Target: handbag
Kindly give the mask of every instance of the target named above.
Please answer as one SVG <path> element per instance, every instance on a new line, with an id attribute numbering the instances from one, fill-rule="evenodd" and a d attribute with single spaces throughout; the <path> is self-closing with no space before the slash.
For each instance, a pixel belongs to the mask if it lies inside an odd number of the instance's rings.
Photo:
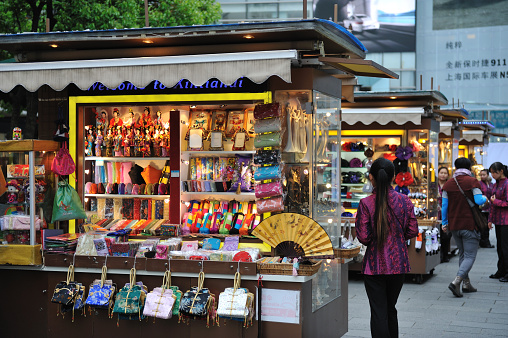
<path id="1" fill-rule="evenodd" d="M 113 304 L 113 297 L 116 290 L 116 284 L 113 283 L 112 280 L 107 280 L 107 268 L 105 264 L 102 268 L 101 279 L 97 279 L 93 281 L 89 288 L 89 293 L 87 298 L 85 304 L 91 307 L 98 309 L 108 309 L 108 317 L 110 317 Z"/>
<path id="2" fill-rule="evenodd" d="M 460 186 L 456 178 L 457 177 L 453 177 L 460 191 L 464 197 L 465 197 L 468 204 L 470 206 L 473 217 L 477 230 L 481 232 L 487 230 L 488 228 L 488 221 L 483 216 L 481 211 L 478 205 L 471 200 L 465 193 Z"/>
<path id="3" fill-rule="evenodd" d="M 52 297 L 51 302 L 59 304 L 66 305 L 73 304 L 76 297 L 78 293 L 78 286 L 76 282 L 74 282 L 74 265 L 70 265 L 68 269 L 66 281 L 59 282 L 56 286 Z"/>
<path id="4" fill-rule="evenodd" d="M 172 310 L 176 300 L 176 297 L 170 287 L 169 288 L 170 271 L 166 269 L 163 279 L 163 283 L 162 287 L 155 288 L 153 291 L 148 294 L 146 300 L 144 309 L 143 314 L 148 317 L 154 317 L 155 322 L 155 318 L 168 319 L 172 317 Z"/>
<path id="5" fill-rule="evenodd" d="M 140 319 L 138 320 L 144 319 L 143 310 L 146 298 L 146 287 L 141 283 L 136 283 L 136 269 L 132 268 L 130 272 L 130 282 L 123 287 L 118 293 L 115 299 L 113 313 L 118 313 L 118 319 L 126 319 L 131 320 Z"/>
<path id="6" fill-rule="evenodd" d="M 67 180 L 63 180 L 58 183 L 58 188 L 55 197 L 53 207 L 52 219 L 51 224 L 57 221 L 61 221 L 75 219 L 86 219 L 87 217 L 85 212 L 80 198 L 78 194 L 75 189 L 68 184 Z"/>
<path id="7" fill-rule="evenodd" d="M 254 295 L 244 288 L 240 288 L 240 283 L 241 277 L 239 272 L 236 271 L 234 279 L 234 288 L 227 288 L 222 292 L 220 294 L 218 303 L 217 314 L 220 318 L 238 320 L 242 320 L 244 323 L 244 327 L 248 327 L 249 321 L 251 325 L 254 312 Z"/>
<path id="8" fill-rule="evenodd" d="M 51 169 L 53 172 L 59 175 L 69 175 L 75 172 L 75 165 L 74 161 L 71 156 L 67 147 L 65 141 L 55 157 L 52 162 Z"/>
<path id="9" fill-rule="evenodd" d="M 199 272 L 198 287 L 193 287 L 185 293 L 182 297 L 180 305 L 180 320 L 185 319 L 207 319 L 207 325 L 208 327 L 211 320 L 213 324 L 215 320 L 215 297 L 207 288 L 203 288 L 204 280 L 205 276 L 203 272 Z"/>

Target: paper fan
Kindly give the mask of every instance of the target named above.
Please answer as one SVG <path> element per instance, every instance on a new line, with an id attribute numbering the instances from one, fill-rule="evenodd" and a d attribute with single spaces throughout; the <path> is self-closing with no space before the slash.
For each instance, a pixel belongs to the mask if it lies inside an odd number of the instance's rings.
<path id="1" fill-rule="evenodd" d="M 307 257 L 328 256 L 333 257 L 334 253 L 331 241 L 325 230 L 314 220 L 306 216 L 294 213 L 282 213 L 270 217 L 264 220 L 251 233 L 275 249 L 278 255 L 289 257 Z"/>

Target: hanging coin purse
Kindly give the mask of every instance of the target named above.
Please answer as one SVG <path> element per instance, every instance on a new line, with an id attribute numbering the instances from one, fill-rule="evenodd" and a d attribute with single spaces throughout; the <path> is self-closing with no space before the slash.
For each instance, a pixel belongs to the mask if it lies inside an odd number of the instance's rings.
<path id="1" fill-rule="evenodd" d="M 64 305 L 68 305 L 73 303 L 75 299 L 78 294 L 79 288 L 77 283 L 73 281 L 74 277 L 74 266 L 70 265 L 68 269 L 67 280 L 59 282 L 56 286 L 52 297 L 51 302 Z"/>
<path id="2" fill-rule="evenodd" d="M 210 318 L 209 313 L 215 313 L 214 304 L 214 296 L 207 288 L 203 288 L 204 280 L 204 272 L 199 272 L 198 287 L 193 287 L 185 293 L 182 297 L 180 305 L 180 320 L 199 319 L 207 319 L 207 327 L 210 322 L 210 319 L 213 323 L 216 317 Z"/>
<path id="3" fill-rule="evenodd" d="M 143 313 L 146 316 L 151 317 L 164 319 L 168 319 L 172 317 L 172 312 L 176 299 L 176 297 L 170 287 L 170 272 L 171 271 L 167 270 L 164 275 L 163 279 L 163 283 L 162 287 L 155 288 L 152 292 L 150 292 L 147 296 Z"/>
<path id="4" fill-rule="evenodd" d="M 217 315 L 221 318 L 227 319 L 240 320 L 244 322 L 244 327 L 248 327 L 249 323 L 252 325 L 252 320 L 254 313 L 254 295 L 244 288 L 240 288 L 240 273 L 236 272 L 234 279 L 234 288 L 226 288 L 219 296 Z"/>
<path id="5" fill-rule="evenodd" d="M 92 308 L 99 309 L 108 309 L 108 315 L 111 315 L 112 305 L 113 307 L 113 297 L 116 290 L 116 284 L 113 283 L 112 280 L 107 280 L 107 268 L 105 264 L 102 268 L 101 280 L 97 279 L 93 281 L 89 288 L 89 293 L 87 298 L 85 304 Z"/>

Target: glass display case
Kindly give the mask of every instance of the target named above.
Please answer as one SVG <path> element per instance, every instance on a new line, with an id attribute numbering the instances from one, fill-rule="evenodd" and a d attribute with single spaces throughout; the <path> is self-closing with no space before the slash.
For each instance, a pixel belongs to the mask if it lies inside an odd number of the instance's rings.
<path id="1" fill-rule="evenodd" d="M 52 190 L 54 192 L 56 179 L 51 170 L 52 161 L 59 146 L 57 142 L 37 140 L 14 140 L 10 141 L 0 142 L 0 163 L 2 172 L 0 178 L 4 185 L 0 203 L 1 225 L 0 238 L 3 245 L 19 244 L 34 245 L 41 242 L 40 230 L 51 222 L 52 198 L 47 192 Z M 33 197 L 31 191 L 35 191 Z"/>
<path id="2" fill-rule="evenodd" d="M 415 207 L 415 213 L 418 218 L 437 218 L 437 203 L 438 191 L 437 186 L 438 150 L 438 133 L 431 130 L 408 130 L 408 140 L 409 144 L 413 149 L 413 155 L 408 162 L 409 171 L 413 178 L 413 183 L 409 186 L 410 196 Z"/>

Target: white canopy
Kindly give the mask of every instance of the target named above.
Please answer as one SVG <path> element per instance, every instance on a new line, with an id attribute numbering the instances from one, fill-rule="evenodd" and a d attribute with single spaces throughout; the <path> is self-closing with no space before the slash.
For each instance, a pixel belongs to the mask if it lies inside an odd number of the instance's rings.
<path id="1" fill-rule="evenodd" d="M 375 122 L 384 125 L 393 122 L 399 125 L 402 125 L 410 121 L 416 125 L 421 125 L 421 118 L 424 113 L 424 108 L 342 108 L 342 121 L 350 125 L 354 125 L 355 123 L 360 122 L 366 125 L 369 125 Z"/>
<path id="2" fill-rule="evenodd" d="M 261 83 L 267 80 L 272 74 L 278 76 L 286 82 L 291 82 L 291 61 L 297 58 L 297 50 L 284 50 L 280 51 L 270 51 L 170 56 L 87 60 L 23 63 L 6 63 L 0 64 L 0 91 L 9 92 L 17 85 L 21 85 L 30 91 L 35 91 L 43 85 L 48 85 L 55 90 L 59 91 L 64 89 L 68 84 L 73 83 L 84 91 L 98 81 L 109 88 L 116 88 L 123 82 L 127 81 L 140 88 L 144 87 L 154 80 L 158 80 L 167 87 L 172 87 L 182 79 L 186 79 L 196 86 L 201 85 L 211 78 L 216 78 L 226 85 L 230 85 L 240 77 L 246 77 L 256 83 Z"/>

